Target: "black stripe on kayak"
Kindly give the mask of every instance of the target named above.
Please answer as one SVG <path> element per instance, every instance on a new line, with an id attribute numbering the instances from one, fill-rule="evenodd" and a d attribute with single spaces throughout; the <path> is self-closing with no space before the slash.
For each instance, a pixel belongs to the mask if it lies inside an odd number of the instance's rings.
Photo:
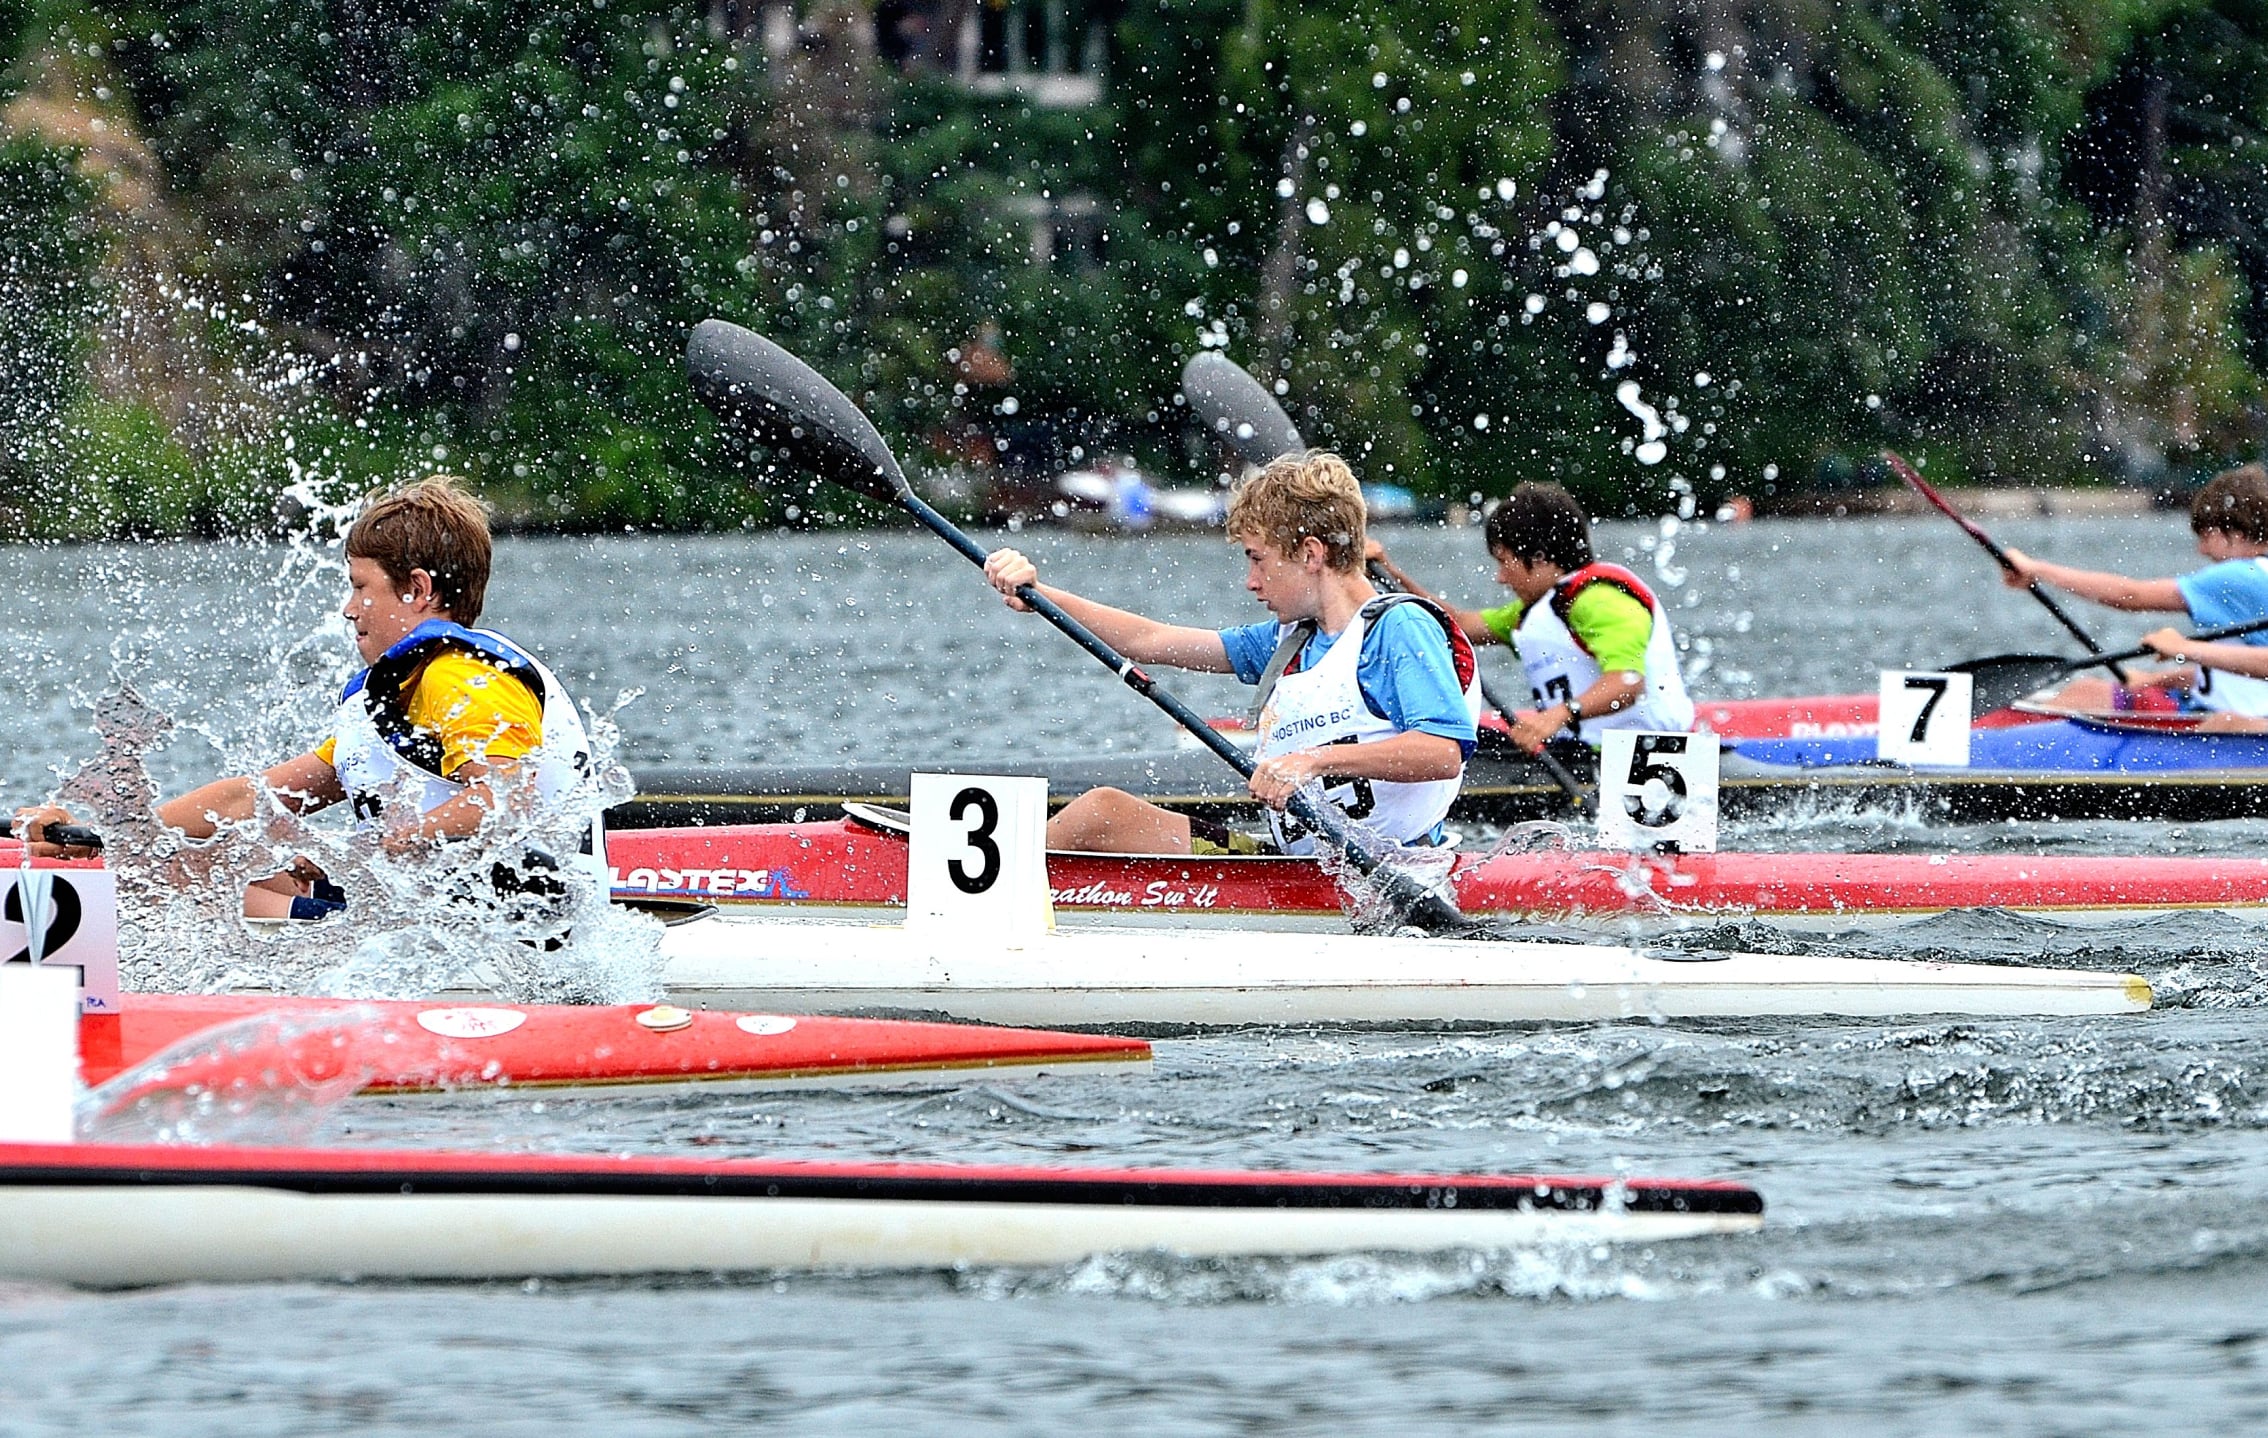
<path id="1" fill-rule="evenodd" d="M 779 1171 L 684 1172 L 423 1170 L 413 1165 L 381 1170 L 340 1171 L 281 1168 L 173 1168 L 57 1164 L 25 1164 L 0 1170 L 0 1187 L 174 1188 L 179 1187 L 251 1187 L 318 1195 L 576 1196 L 841 1199 L 1150 1208 L 1596 1212 L 1606 1206 L 1608 1190 L 1601 1186 L 1490 1181 L 1393 1183 L 1232 1181 L 1183 1181 L 1163 1173 L 1154 1180 L 824 1175 Z M 1687 1187 L 1638 1181 L 1621 1188 L 1613 1212 L 1754 1215 L 1763 1212 L 1762 1195 L 1744 1188 Z"/>

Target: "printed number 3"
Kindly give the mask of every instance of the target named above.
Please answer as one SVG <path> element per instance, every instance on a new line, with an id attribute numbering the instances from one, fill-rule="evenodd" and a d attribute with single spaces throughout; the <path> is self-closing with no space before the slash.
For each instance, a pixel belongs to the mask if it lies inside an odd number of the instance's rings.
<path id="1" fill-rule="evenodd" d="M 1634 740 L 1627 780 L 1631 792 L 1625 793 L 1622 800 L 1625 811 L 1634 822 L 1644 827 L 1659 828 L 1675 823 L 1683 812 L 1684 800 L 1688 792 L 1685 780 L 1679 769 L 1669 764 L 1652 762 L 1655 754 L 1684 754 L 1688 748 L 1685 736 L 1640 736 Z M 1647 783 L 1659 780 L 1669 796 L 1659 812 L 1651 812 L 1642 792 Z"/>
<path id="2" fill-rule="evenodd" d="M 972 807 L 977 811 L 978 819 L 966 837 L 966 845 L 982 856 L 982 866 L 972 875 L 961 859 L 949 860 L 947 867 L 952 883 L 963 893 L 973 895 L 985 893 L 997 882 L 1001 871 L 1001 852 L 993 838 L 1000 820 L 997 801 L 989 790 L 972 786 L 959 791 L 951 802 L 948 816 L 959 823 Z"/>
<path id="3" fill-rule="evenodd" d="M 1929 694 L 1920 707 L 1911 730 L 1909 743 L 1922 744 L 1934 709 L 1947 692 L 1950 680 L 1941 676 L 1907 676 L 1903 682 L 1907 690 L 1929 690 Z"/>

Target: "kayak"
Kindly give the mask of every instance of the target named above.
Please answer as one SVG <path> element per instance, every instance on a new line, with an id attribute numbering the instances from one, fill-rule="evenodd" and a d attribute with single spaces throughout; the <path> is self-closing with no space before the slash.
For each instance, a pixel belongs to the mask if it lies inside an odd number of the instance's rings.
<path id="1" fill-rule="evenodd" d="M 2066 718 L 1975 730 L 1967 768 L 1919 768 L 1878 762 L 1871 733 L 1725 740 L 1720 766 L 1720 813 L 1737 819 L 1817 806 L 1892 807 L 1920 817 L 1961 823 L 2129 818 L 2192 821 L 2268 816 L 2268 734 L 2228 734 L 2104 720 Z M 1253 820 L 1255 813 L 1240 776 L 1211 753 L 1189 750 L 1145 756 L 796 766 L 660 767 L 637 770 L 638 795 L 607 815 L 614 830 L 793 821 L 855 801 L 905 808 L 915 769 L 1044 776 L 1056 806 L 1099 784 L 1122 788 L 1170 809 L 1205 817 Z M 1571 816 L 1567 795 L 1526 756 L 1486 738 L 1469 761 L 1452 819 L 1497 824 Z M 1586 752 L 1563 756 L 1580 781 L 1592 782 L 1595 763 Z"/>
<path id="2" fill-rule="evenodd" d="M 120 1013 L 81 1018 L 81 1078 L 92 1087 L 162 1055 L 162 1070 L 136 1076 L 151 1092 L 197 1086 L 209 1092 L 273 1084 L 279 1074 L 310 1088 L 348 1082 L 363 1092 L 406 1093 L 482 1088 L 676 1083 L 714 1085 L 893 1078 L 922 1073 L 1090 1063 L 1141 1063 L 1151 1056 L 1143 1040 L 966 1025 L 727 1012 L 694 1012 L 671 1005 L 569 1006 L 353 1001 L 240 994 L 196 995 L 121 994 Z M 130 1103 L 130 1091 L 110 1097 Z"/>
<path id="3" fill-rule="evenodd" d="M 1836 930 L 1988 906 L 2082 922 L 2121 920 L 2185 910 L 2247 910 L 2268 918 L 2268 859 L 2049 857 L 2007 855 L 1698 854 L 1655 857 L 1580 849 L 1457 857 L 1451 878 L 1458 907 L 1472 916 L 1662 928 L 1731 919 L 1764 918 L 1791 928 Z M 870 822 L 823 820 L 792 824 L 617 831 L 607 841 L 615 898 L 628 903 L 685 902 L 745 909 L 861 909 L 860 917 L 878 921 L 906 903 L 906 838 L 877 813 Z M 1265 921 L 1272 926 L 1344 927 L 1340 891 L 1313 859 L 1272 856 L 1134 856 L 1059 852 L 1048 855 L 1048 884 L 1059 914 L 1181 925 Z"/>
<path id="4" fill-rule="evenodd" d="M 1316 1255 L 1352 1251 L 1491 1250 L 1551 1243 L 1648 1242 L 1759 1229 L 1764 1205 L 1755 1190 L 1725 1182 L 1556 1176 L 1225 1172 L 341 1149 L 0 1144 L 0 1277 L 110 1286 L 187 1282 L 352 1279 L 460 1280 L 840 1268 L 940 1269 L 972 1264 L 1062 1264 L 1103 1252 L 1160 1251 L 1189 1258 Z"/>
<path id="5" fill-rule="evenodd" d="M 1620 945 L 1270 931 L 1080 926 L 1009 940 L 947 924 L 892 926 L 818 922 L 783 916 L 722 912 L 664 934 L 665 982 L 677 1003 L 817 1012 L 943 1015 L 980 1022 L 1066 1027 L 1509 1023 L 1689 1018 L 2097 1015 L 2142 1012 L 2152 1005 L 2151 987 L 2139 976 L 2074 970 L 1829 956 L 1651 951 Z"/>

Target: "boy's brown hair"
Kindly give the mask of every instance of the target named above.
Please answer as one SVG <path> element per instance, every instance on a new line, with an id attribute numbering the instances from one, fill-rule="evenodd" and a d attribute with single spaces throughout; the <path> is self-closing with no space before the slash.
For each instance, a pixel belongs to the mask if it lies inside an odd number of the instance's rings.
<path id="1" fill-rule="evenodd" d="M 1357 570 L 1364 562 L 1366 511 L 1359 484 L 1344 459 L 1328 451 L 1311 451 L 1303 455 L 1283 455 L 1238 485 L 1231 495 L 1226 518 L 1227 533 L 1234 540 L 1260 540 L 1288 556 L 1307 538 L 1314 537 L 1325 546 L 1328 567 L 1339 572 Z"/>
<path id="2" fill-rule="evenodd" d="M 2213 528 L 2257 543 L 2268 542 L 2268 468 L 2257 462 L 2218 473 L 2198 494 L 2191 508 L 2192 531 L 2200 535 Z"/>
<path id="3" fill-rule="evenodd" d="M 430 575 L 440 607 L 459 625 L 476 624 L 484 604 L 493 551 L 486 507 L 453 476 L 437 474 L 376 499 L 357 518 L 345 537 L 345 555 L 375 561 L 395 585 L 407 586 L 412 570 L 423 569 Z"/>
<path id="4" fill-rule="evenodd" d="M 1503 552 L 1527 564 L 1543 559 L 1568 572 L 1592 564 L 1594 557 L 1588 516 L 1570 493 L 1558 484 L 1531 481 L 1519 484 L 1490 514 L 1485 529 L 1486 544 L 1491 553 Z"/>

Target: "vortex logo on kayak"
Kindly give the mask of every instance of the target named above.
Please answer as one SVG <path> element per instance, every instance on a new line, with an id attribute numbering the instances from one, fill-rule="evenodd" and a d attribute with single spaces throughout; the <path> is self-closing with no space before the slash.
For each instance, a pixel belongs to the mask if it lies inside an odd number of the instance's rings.
<path id="1" fill-rule="evenodd" d="M 809 892 L 796 884 L 787 870 L 726 868 L 705 869 L 635 868 L 626 872 L 618 868 L 610 870 L 610 885 L 616 894 L 677 897 L 702 897 L 717 901 L 770 899 L 785 900 L 807 898 Z"/>

